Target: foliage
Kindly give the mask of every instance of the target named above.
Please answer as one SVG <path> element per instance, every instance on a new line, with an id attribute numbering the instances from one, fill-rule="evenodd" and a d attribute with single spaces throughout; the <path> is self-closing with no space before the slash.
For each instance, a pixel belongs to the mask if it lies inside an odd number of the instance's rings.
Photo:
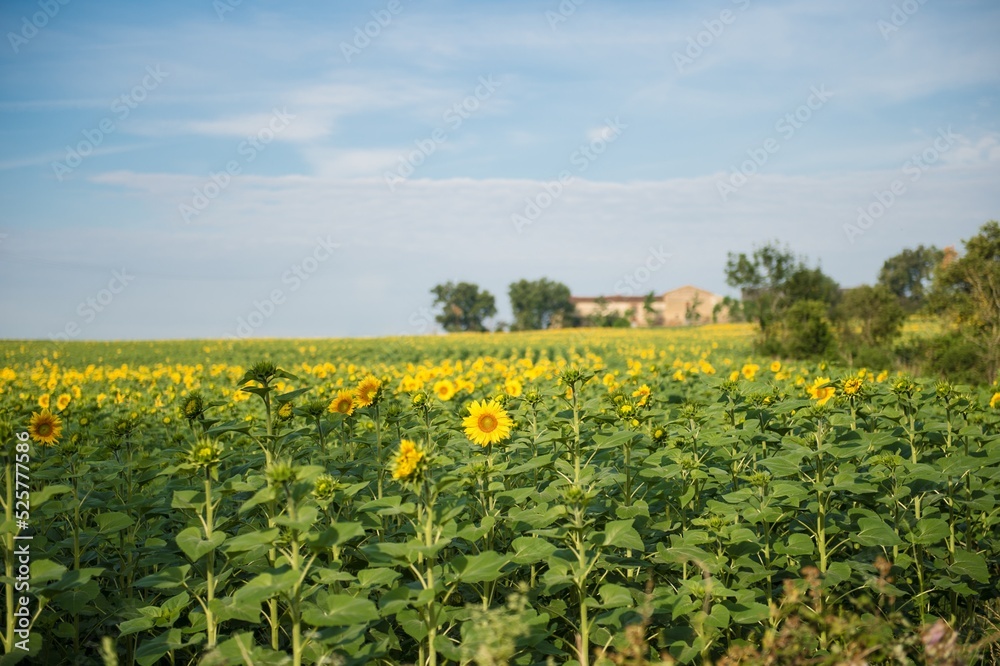
<path id="1" fill-rule="evenodd" d="M 835 351 L 836 341 L 833 325 L 827 315 L 828 309 L 827 304 L 816 300 L 799 300 L 789 307 L 782 320 L 782 349 L 789 356 L 796 358 L 821 358 L 828 357 Z"/>
<path id="2" fill-rule="evenodd" d="M 465 282 L 454 284 L 450 281 L 442 285 L 435 286 L 430 292 L 435 296 L 434 305 L 442 307 L 442 313 L 434 317 L 446 331 L 487 331 L 483 320 L 496 315 L 495 299 L 489 291 L 481 291 L 477 285 Z"/>
<path id="3" fill-rule="evenodd" d="M 728 285 L 741 289 L 744 313 L 749 319 L 758 323 L 765 338 L 773 334 L 773 328 L 782 321 L 786 312 L 797 302 L 806 300 L 822 302 L 832 307 L 839 297 L 839 285 L 817 268 L 809 269 L 801 258 L 797 258 L 786 248 L 782 248 L 774 241 L 755 249 L 751 256 L 729 253 L 725 271 Z"/>
<path id="4" fill-rule="evenodd" d="M 623 315 L 615 311 L 609 311 L 607 300 L 602 297 L 598 297 L 595 302 L 598 310 L 584 318 L 584 325 L 593 327 L 628 328 L 632 326 L 632 318 L 635 313 L 634 307 L 627 309 Z"/>
<path id="5" fill-rule="evenodd" d="M 896 642 L 911 658 L 930 657 L 929 645 L 970 660 L 942 623 L 974 641 L 994 635 L 1000 591 L 1000 396 L 997 391 L 820 364 L 766 361 L 749 353 L 750 325 L 673 330 L 564 331 L 369 340 L 295 340 L 114 343 L 0 342 L 0 430 L 5 448 L 2 485 L 14 484 L 16 438 L 43 403 L 58 410 L 64 429 L 55 446 L 30 445 L 30 526 L 19 529 L 8 498 L 0 529 L 5 567 L 13 567 L 13 537 L 31 534 L 32 663 L 200 663 L 483 664 L 609 663 L 640 636 L 649 652 L 683 664 L 715 662 L 743 647 L 796 664 Z M 471 401 L 494 403 L 511 418 L 511 435 L 482 447 L 462 431 Z M 354 391 L 358 404 L 349 414 L 327 406 L 344 391 Z M 10 652 L 13 616 L 3 641 Z"/>
<path id="6" fill-rule="evenodd" d="M 574 308 L 570 300 L 570 290 L 566 285 L 544 278 L 535 281 L 521 280 L 509 286 L 509 296 L 515 321 L 510 329 L 519 331 L 545 329 L 552 327 L 565 327 L 573 324 Z"/>
<path id="7" fill-rule="evenodd" d="M 837 312 L 837 318 L 841 324 L 841 337 L 846 345 L 854 347 L 887 345 L 900 335 L 905 318 L 905 314 L 895 295 L 882 285 L 874 286 L 865 285 L 845 291 Z"/>
<path id="8" fill-rule="evenodd" d="M 965 254 L 941 268 L 935 280 L 932 307 L 947 318 L 955 327 L 969 334 L 981 347 L 982 361 L 986 368 L 986 375 L 983 379 L 990 382 L 1000 375 L 1000 225 L 994 220 L 983 225 L 977 235 L 965 241 Z"/>
<path id="9" fill-rule="evenodd" d="M 944 252 L 936 247 L 919 245 L 916 249 L 906 249 L 885 261 L 879 273 L 877 284 L 886 288 L 899 299 L 900 304 L 906 313 L 914 313 L 925 305 L 928 292 L 932 284 L 934 273 L 944 258 Z"/>

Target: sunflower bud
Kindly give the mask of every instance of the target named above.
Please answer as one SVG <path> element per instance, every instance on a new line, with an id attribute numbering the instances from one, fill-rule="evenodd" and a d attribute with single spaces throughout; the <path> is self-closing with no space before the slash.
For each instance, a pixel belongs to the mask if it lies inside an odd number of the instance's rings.
<path id="1" fill-rule="evenodd" d="M 200 420 L 203 418 L 205 407 L 203 398 L 200 393 L 195 392 L 188 395 L 182 406 L 183 417 L 190 421 Z"/>

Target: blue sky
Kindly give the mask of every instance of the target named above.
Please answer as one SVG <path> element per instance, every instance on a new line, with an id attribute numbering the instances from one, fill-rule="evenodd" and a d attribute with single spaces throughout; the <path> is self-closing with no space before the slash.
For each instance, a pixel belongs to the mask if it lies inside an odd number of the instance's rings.
<path id="1" fill-rule="evenodd" d="M 1000 212 L 1000 5 L 984 0 L 630 2 L 462 2 L 393 0 L 345 3 L 208 0 L 149 3 L 12 0 L 0 5 L 0 119 L 0 337 L 84 339 L 417 334 L 433 331 L 430 288 L 446 280 L 470 280 L 495 293 L 502 319 L 510 320 L 506 286 L 520 278 L 550 277 L 582 295 L 616 294 L 625 276 L 658 293 L 690 283 L 723 294 L 725 254 L 780 238 L 846 286 L 873 282 L 884 259 L 916 244 L 957 245 Z"/>

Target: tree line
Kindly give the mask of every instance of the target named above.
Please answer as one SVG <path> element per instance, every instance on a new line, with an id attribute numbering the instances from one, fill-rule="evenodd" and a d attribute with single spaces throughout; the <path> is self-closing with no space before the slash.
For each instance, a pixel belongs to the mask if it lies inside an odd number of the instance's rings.
<path id="1" fill-rule="evenodd" d="M 536 280 L 521 280 L 509 285 L 508 293 L 514 320 L 509 326 L 510 330 L 535 330 L 575 324 L 576 313 L 570 298 L 570 289 L 564 284 L 544 278 Z M 497 314 L 495 297 L 489 291 L 480 289 L 478 285 L 466 282 L 448 282 L 434 287 L 431 291 L 435 298 L 433 305 L 442 309 L 435 319 L 447 332 L 482 332 L 488 330 L 486 321 Z M 499 322 L 493 327 L 499 331 L 508 328 L 507 323 Z"/>
<path id="2" fill-rule="evenodd" d="M 818 358 L 841 361 L 853 366 L 896 367 L 972 382 L 991 381 L 1000 373 L 1000 224 L 992 220 L 983 225 L 975 236 L 964 241 L 964 254 L 923 245 L 906 249 L 885 261 L 874 284 L 845 289 L 819 268 L 774 240 L 756 248 L 750 253 L 729 253 L 725 270 L 727 284 L 740 290 L 740 299 L 727 298 L 716 308 L 731 321 L 749 321 L 758 324 L 757 348 L 761 353 L 784 358 Z M 572 326 L 631 326 L 631 317 L 602 309 L 586 318 L 580 318 L 570 298 L 570 289 L 562 283 L 544 278 L 511 283 L 508 292 L 514 322 L 496 322 L 494 330 L 530 330 Z M 487 321 L 497 315 L 495 296 L 474 283 L 450 281 L 433 287 L 434 306 L 441 309 L 435 320 L 447 331 L 487 331 Z M 940 334 L 902 340 L 903 321 L 917 313 L 939 324 Z M 650 316 L 655 296 L 651 291 L 642 305 Z"/>
<path id="3" fill-rule="evenodd" d="M 964 254 L 923 246 L 905 249 L 884 262 L 875 284 L 843 289 L 831 278 L 775 241 L 758 247 L 750 254 L 730 252 L 725 269 L 727 284 L 741 290 L 741 299 L 729 302 L 731 318 L 755 322 L 759 329 L 757 347 L 762 353 L 791 358 L 823 358 L 868 367 L 898 367 L 975 383 L 994 380 L 1000 371 L 1000 224 L 990 220 L 971 238 L 964 241 Z M 940 333 L 903 340 L 900 335 L 907 315 L 920 314 L 939 327 Z"/>

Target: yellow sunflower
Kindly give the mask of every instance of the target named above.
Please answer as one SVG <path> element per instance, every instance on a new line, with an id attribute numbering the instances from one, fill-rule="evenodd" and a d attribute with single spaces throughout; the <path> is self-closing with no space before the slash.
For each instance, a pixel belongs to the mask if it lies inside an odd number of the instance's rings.
<path id="1" fill-rule="evenodd" d="M 494 400 L 488 401 L 484 400 L 480 402 L 473 401 L 469 408 L 469 415 L 462 421 L 467 437 L 475 443 L 484 446 L 502 441 L 510 436 L 513 425 L 513 421 L 504 409 Z"/>
<path id="2" fill-rule="evenodd" d="M 39 413 L 33 413 L 29 425 L 29 434 L 32 439 L 40 444 L 51 445 L 55 443 L 61 435 L 62 431 L 62 420 L 57 416 L 52 414 L 46 409 Z"/>
<path id="3" fill-rule="evenodd" d="M 523 391 L 523 385 L 517 378 L 509 378 L 505 380 L 504 387 L 506 394 L 512 397 L 520 397 Z"/>
<path id="4" fill-rule="evenodd" d="M 392 474 L 393 479 L 407 481 L 412 479 L 417 476 L 423 466 L 421 463 L 425 460 L 426 454 L 422 447 L 418 444 L 411 440 L 403 439 L 400 443 L 400 448 L 398 452 L 391 462 Z"/>
<path id="5" fill-rule="evenodd" d="M 72 398 L 69 394 L 65 393 L 59 395 L 56 402 L 56 407 L 58 411 L 63 411 L 67 408 L 70 403 Z"/>
<path id="6" fill-rule="evenodd" d="M 753 381 L 756 375 L 760 368 L 760 366 L 756 364 L 752 363 L 747 363 L 742 367 L 741 372 L 744 378 L 749 381 Z"/>
<path id="7" fill-rule="evenodd" d="M 844 381 L 843 388 L 844 393 L 849 396 L 853 396 L 859 394 L 862 389 L 863 379 L 859 376 L 849 378 Z"/>
<path id="8" fill-rule="evenodd" d="M 374 375 L 368 375 L 359 383 L 355 391 L 356 407 L 367 407 L 371 405 L 378 399 L 382 384 Z"/>
<path id="9" fill-rule="evenodd" d="M 781 371 L 781 362 L 776 360 L 771 363 L 769 367 L 770 371 L 775 374 Z"/>
<path id="10" fill-rule="evenodd" d="M 50 406 L 50 395 L 47 393 L 40 396 L 38 400 L 38 406 L 44 410 L 48 410 Z"/>
<path id="11" fill-rule="evenodd" d="M 350 391 L 344 390 L 339 390 L 335 398 L 329 403 L 328 410 L 331 413 L 338 413 L 349 416 L 353 413 L 355 405 L 354 395 Z"/>
<path id="12" fill-rule="evenodd" d="M 806 388 L 811 398 L 818 401 L 817 405 L 823 405 L 831 399 L 835 393 L 835 388 L 831 386 L 823 387 L 830 382 L 830 378 L 817 377 L 811 385 Z"/>
<path id="13" fill-rule="evenodd" d="M 998 405 L 1000 405 L 1000 392 L 994 393 L 989 402 L 990 408 L 997 408 Z"/>
<path id="14" fill-rule="evenodd" d="M 456 392 L 455 384 L 450 380 L 444 379 L 436 382 L 433 387 L 434 394 L 442 401 L 448 401 L 452 399 Z"/>

